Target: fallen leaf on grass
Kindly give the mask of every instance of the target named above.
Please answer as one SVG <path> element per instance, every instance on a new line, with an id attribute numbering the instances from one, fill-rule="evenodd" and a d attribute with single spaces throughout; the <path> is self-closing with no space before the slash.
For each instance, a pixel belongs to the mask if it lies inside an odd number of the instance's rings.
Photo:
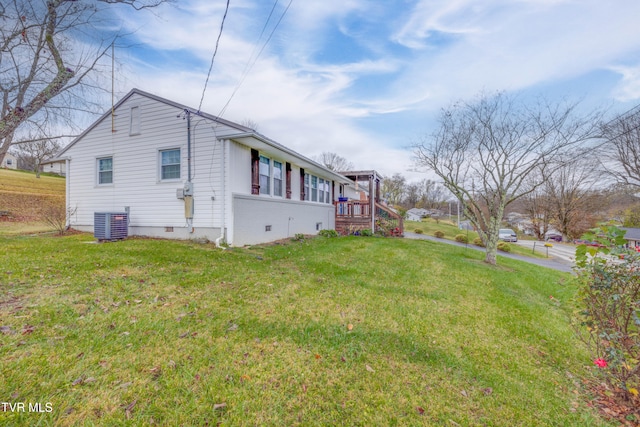
<path id="1" fill-rule="evenodd" d="M 493 390 L 491 387 L 490 387 L 483 389 L 483 392 L 485 396 L 488 396 L 492 394 Z"/>
<path id="2" fill-rule="evenodd" d="M 122 389 L 127 388 L 132 385 L 132 382 L 127 382 L 122 384 L 121 384 L 116 388 Z M 134 403 L 135 405 L 135 400 Z"/>
<path id="3" fill-rule="evenodd" d="M 347 326 L 347 330 L 350 331 L 354 330 L 353 329 L 353 324 L 348 324 Z"/>
<path id="4" fill-rule="evenodd" d="M 416 407 L 416 409 L 419 415 L 424 415 L 425 410 L 421 407 Z"/>
<path id="5" fill-rule="evenodd" d="M 84 382 L 84 377 L 82 376 L 72 382 L 72 384 L 73 386 L 80 385 Z"/>
<path id="6" fill-rule="evenodd" d="M 214 404 L 213 407 L 214 412 L 216 410 L 217 410 L 226 408 L 227 404 L 223 402 L 223 403 Z"/>
<path id="7" fill-rule="evenodd" d="M 461 392 L 462 396 L 467 397 L 468 397 L 468 392 L 467 394 L 466 390 L 462 390 Z"/>
<path id="8" fill-rule="evenodd" d="M 11 327 L 7 326 L 0 326 L 0 332 L 1 332 L 6 335 L 10 335 L 15 333 L 15 332 Z"/>
<path id="9" fill-rule="evenodd" d="M 373 368 L 367 364 L 366 366 L 365 364 L 366 369 L 368 372 L 372 372 L 372 373 L 376 371 Z"/>
<path id="10" fill-rule="evenodd" d="M 320 359 L 323 357 L 321 355 L 317 354 L 315 354 L 315 359 Z"/>
<path id="11" fill-rule="evenodd" d="M 35 327 L 31 325 L 27 325 L 23 328 L 22 333 L 22 335 L 26 335 L 31 333 L 34 332 L 35 328 Z"/>
<path id="12" fill-rule="evenodd" d="M 161 376 L 162 370 L 160 366 L 154 366 L 154 367 L 149 369 L 150 374 L 151 373 L 153 378 L 156 379 Z"/>
<path id="13" fill-rule="evenodd" d="M 131 415 L 131 413 L 137 402 L 137 399 L 131 403 L 128 405 L 127 405 L 124 407 L 126 418 L 129 419 Z"/>

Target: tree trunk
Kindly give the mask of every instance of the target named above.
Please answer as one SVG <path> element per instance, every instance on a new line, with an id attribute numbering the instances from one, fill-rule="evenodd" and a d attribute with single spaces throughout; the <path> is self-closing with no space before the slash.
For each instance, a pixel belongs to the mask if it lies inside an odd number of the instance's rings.
<path id="1" fill-rule="evenodd" d="M 491 265 L 496 265 L 497 261 L 497 251 L 498 237 L 498 233 L 488 233 L 487 239 L 485 243 L 485 249 L 486 253 L 485 258 L 485 262 Z"/>

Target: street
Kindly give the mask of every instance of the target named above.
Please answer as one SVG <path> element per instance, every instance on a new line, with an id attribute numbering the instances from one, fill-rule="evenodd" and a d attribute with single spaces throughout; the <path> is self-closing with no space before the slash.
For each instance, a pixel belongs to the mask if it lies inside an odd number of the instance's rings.
<path id="1" fill-rule="evenodd" d="M 549 242 L 552 246 L 550 247 L 545 247 L 545 242 L 529 240 L 520 240 L 516 243 L 517 245 L 529 248 L 537 254 L 548 255 L 550 259 L 554 259 L 563 263 L 573 265 L 575 258 L 575 252 L 576 248 L 575 245 L 563 243 Z"/>

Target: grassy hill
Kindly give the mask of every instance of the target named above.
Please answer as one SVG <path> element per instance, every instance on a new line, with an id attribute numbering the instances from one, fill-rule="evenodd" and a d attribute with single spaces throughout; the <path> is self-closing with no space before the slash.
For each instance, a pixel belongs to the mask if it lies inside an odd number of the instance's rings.
<path id="1" fill-rule="evenodd" d="M 37 179 L 35 174 L 30 172 L 0 169 L 0 234 L 15 234 L 19 233 L 47 231 L 51 228 L 43 222 L 43 218 L 51 206 L 64 206 L 65 200 L 65 178 L 43 175 Z"/>
<path id="2" fill-rule="evenodd" d="M 606 426 L 585 394 L 583 379 L 591 379 L 593 363 L 569 325 L 575 289 L 569 275 L 502 258 L 497 268 L 481 263 L 482 254 L 435 242 L 357 237 L 325 238 L 222 251 L 209 245 L 186 242 L 131 238 L 117 243 L 94 244 L 91 235 L 81 234 L 62 237 L 0 236 L 0 292 L 0 393 L 4 401 L 51 403 L 51 413 L 0 412 L 1 425 L 137 425 L 322 426 L 326 425 L 523 426 Z"/>

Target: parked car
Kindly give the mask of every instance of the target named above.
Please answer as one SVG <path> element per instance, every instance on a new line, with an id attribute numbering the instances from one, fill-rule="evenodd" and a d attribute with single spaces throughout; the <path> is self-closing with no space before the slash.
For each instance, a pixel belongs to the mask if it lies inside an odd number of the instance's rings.
<path id="1" fill-rule="evenodd" d="M 549 233 L 546 237 L 546 239 L 547 241 L 552 240 L 558 242 L 562 242 L 563 240 L 562 235 L 554 233 Z"/>
<path id="2" fill-rule="evenodd" d="M 511 229 L 500 229 L 499 232 L 499 239 L 506 242 L 516 242 L 518 241 L 517 236 L 517 234 Z"/>

